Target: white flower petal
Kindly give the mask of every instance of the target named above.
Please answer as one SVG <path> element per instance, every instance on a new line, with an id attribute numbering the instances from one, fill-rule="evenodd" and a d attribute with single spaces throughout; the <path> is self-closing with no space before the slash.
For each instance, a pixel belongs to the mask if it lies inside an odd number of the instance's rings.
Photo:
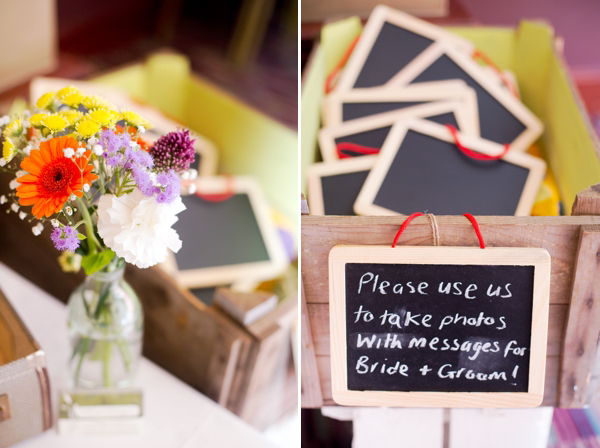
<path id="1" fill-rule="evenodd" d="M 107 246 L 111 248 L 118 256 L 122 257 L 128 262 L 141 268 L 145 268 L 164 261 L 168 254 L 167 249 L 178 251 L 182 244 L 176 231 L 170 227 L 177 221 L 176 214 L 186 209 L 180 197 L 170 204 L 159 204 L 152 198 L 145 198 L 139 190 L 135 189 L 132 193 L 118 197 L 111 195 L 103 195 L 100 199 L 98 205 L 98 232 Z"/>

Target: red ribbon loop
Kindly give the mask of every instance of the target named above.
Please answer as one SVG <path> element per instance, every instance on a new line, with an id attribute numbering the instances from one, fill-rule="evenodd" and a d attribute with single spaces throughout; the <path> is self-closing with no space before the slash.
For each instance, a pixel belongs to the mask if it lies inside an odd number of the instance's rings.
<path id="1" fill-rule="evenodd" d="M 401 235 L 412 220 L 420 216 L 424 216 L 424 214 L 420 212 L 416 212 L 408 216 L 402 224 L 394 239 L 392 244 L 392 248 L 395 248 L 398 241 Z M 480 248 L 485 250 L 485 243 L 478 224 L 474 216 L 468 213 L 463 214 L 471 223 L 474 229 L 478 239 Z"/>
<path id="2" fill-rule="evenodd" d="M 355 38 L 331 73 L 327 76 L 325 86 L 325 93 L 328 94 L 333 90 L 334 86 L 334 81 L 337 81 L 337 77 L 340 72 L 346 64 L 354 49 L 360 37 L 360 35 Z"/>
<path id="3" fill-rule="evenodd" d="M 458 131 L 454 126 L 447 124 L 446 126 L 452 135 L 454 140 L 455 144 L 463 154 L 475 160 L 484 161 L 489 161 L 498 160 L 504 157 L 510 149 L 510 145 L 508 143 L 504 145 L 504 150 L 499 154 L 495 156 L 491 156 L 468 148 L 462 145 L 458 138 Z"/>
<path id="4" fill-rule="evenodd" d="M 352 152 L 361 155 L 369 155 L 378 154 L 380 150 L 379 148 L 371 147 L 364 146 L 349 142 L 341 142 L 336 145 L 336 149 L 337 155 L 339 159 L 351 158 L 355 156 L 345 153 L 345 151 Z"/>

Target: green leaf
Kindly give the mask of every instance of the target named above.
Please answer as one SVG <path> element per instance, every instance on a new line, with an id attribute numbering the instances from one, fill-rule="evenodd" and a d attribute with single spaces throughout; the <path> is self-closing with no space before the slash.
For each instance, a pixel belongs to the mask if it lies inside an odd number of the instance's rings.
<path id="1" fill-rule="evenodd" d="M 89 255 L 85 255 L 82 259 L 82 267 L 84 268 L 86 275 L 90 275 L 98 271 L 108 265 L 115 256 L 115 252 L 109 249 L 108 249 L 98 253 Z"/>
<path id="2" fill-rule="evenodd" d="M 82 241 L 83 239 L 84 241 L 87 237 L 84 235 L 80 233 L 78 233 L 77 238 Z"/>

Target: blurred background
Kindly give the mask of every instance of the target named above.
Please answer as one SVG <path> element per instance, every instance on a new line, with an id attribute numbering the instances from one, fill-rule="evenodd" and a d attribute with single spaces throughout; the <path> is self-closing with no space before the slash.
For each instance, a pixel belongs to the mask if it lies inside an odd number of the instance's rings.
<path id="1" fill-rule="evenodd" d="M 4 45 L 0 50 L 0 111 L 8 109 L 14 97 L 27 94 L 27 83 L 34 74 L 75 79 L 85 79 L 122 65 L 141 60 L 147 55 L 160 49 L 168 48 L 183 54 L 189 58 L 193 72 L 199 74 L 261 111 L 293 129 L 297 129 L 297 0 L 225 0 L 217 2 L 198 2 L 187 0 L 108 0 L 100 2 L 82 2 L 74 0 L 25 0 L 21 2 L 0 2 L 0 32 L 3 42 L 19 42 L 19 46 Z"/>

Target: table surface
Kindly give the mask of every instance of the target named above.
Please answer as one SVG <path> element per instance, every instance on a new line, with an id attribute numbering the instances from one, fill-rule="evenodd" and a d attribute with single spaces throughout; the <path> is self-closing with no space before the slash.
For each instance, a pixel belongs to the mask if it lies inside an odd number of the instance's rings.
<path id="1" fill-rule="evenodd" d="M 168 448 L 208 447 L 233 448 L 245 447 L 276 448 L 262 434 L 231 413 L 145 358 L 141 361 L 136 384 L 144 390 L 144 419 L 142 432 L 136 435 L 62 436 L 58 434 L 55 427 L 48 431 L 18 444 L 18 448 L 87 447 L 117 448 L 121 447 Z M 49 373 L 51 381 L 54 410 L 57 409 L 57 388 L 66 383 L 66 371 L 70 350 L 66 329 L 66 306 L 1 263 L 0 264 L 0 287 L 43 349 L 46 353 Z"/>

